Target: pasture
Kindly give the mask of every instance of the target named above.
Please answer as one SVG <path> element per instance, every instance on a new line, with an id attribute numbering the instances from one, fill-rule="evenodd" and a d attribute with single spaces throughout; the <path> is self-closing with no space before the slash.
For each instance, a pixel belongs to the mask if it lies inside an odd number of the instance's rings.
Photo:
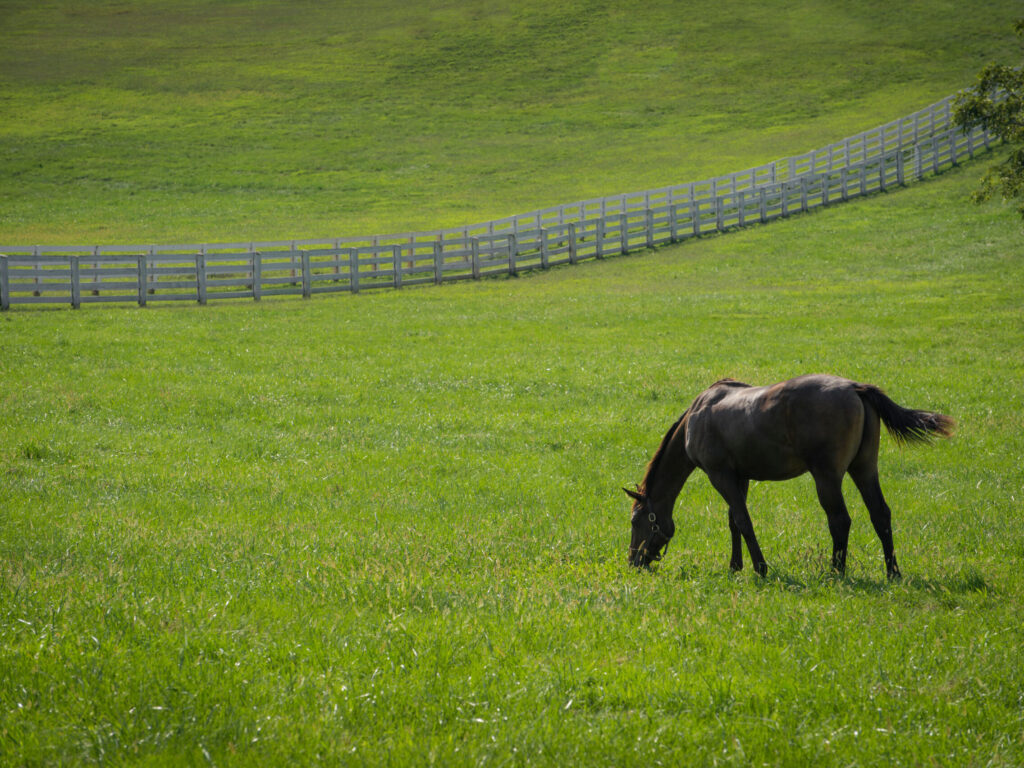
<path id="1" fill-rule="evenodd" d="M 902 191 L 752 230 L 537 276 L 332 299 L 186 307 L 11 311 L 0 317 L 3 366 L 1 731 L 5 762 L 190 762 L 501 763 L 692 764 L 807 763 L 1015 765 L 1021 762 L 1022 469 L 1022 262 L 1018 222 L 998 207 L 962 206 L 981 169 L 972 167 Z M 858 497 L 847 487 L 854 522 L 847 578 L 830 576 L 828 531 L 808 478 L 754 486 L 749 506 L 771 569 L 768 579 L 729 574 L 725 507 L 704 478 L 693 477 L 677 505 L 677 535 L 665 562 L 648 575 L 625 568 L 629 507 L 618 486 L 638 480 L 663 431 L 701 387 L 724 374 L 759 383 L 819 369 L 878 383 L 904 404 L 943 410 L 961 422 L 952 442 L 900 451 L 885 437 L 880 461 L 905 580 L 887 585 L 879 545 Z"/>
<path id="2" fill-rule="evenodd" d="M 226 242 L 357 236 L 457 226 L 578 200 L 699 180 L 808 151 L 916 111 L 969 85 L 985 62 L 1019 55 L 1011 24 L 1020 10 L 1016 0 L 991 0 L 981 8 L 930 0 L 919 6 L 871 0 L 854 4 L 822 0 L 790 4 L 719 0 L 687 3 L 651 0 L 629 10 L 597 0 L 447 3 L 440 0 L 377 0 L 369 7 L 346 2 L 162 0 L 99 2 L 4 0 L 0 5 L 0 97 L 6 119 L 0 122 L 0 244 L 72 244 Z"/>
<path id="3" fill-rule="evenodd" d="M 987 163 L 984 158 L 911 187 L 767 225 L 568 269 L 461 284 L 303 301 L 6 311 L 0 321 L 0 764 L 685 765 L 1019 765 L 1024 762 L 1021 497 L 1024 492 L 1024 254 L 1019 221 L 1008 207 L 966 203 Z M 223 4 L 188 51 L 207 51 L 179 99 L 158 100 L 149 86 L 179 87 L 176 67 L 107 36 L 110 58 L 85 41 L 140 18 L 112 3 L 108 18 L 72 15 L 73 5 L 52 4 L 16 16 L 50 30 L 73 61 L 93 62 L 72 78 L 53 57 L 3 54 L 7 103 L 38 111 L 20 127 L 5 123 L 7 174 L 0 180 L 2 241 L 124 241 L 322 233 L 341 224 L 385 230 L 410 211 L 409 187 L 356 162 L 351 176 L 324 170 L 323 188 L 281 180 L 307 171 L 309 134 L 283 134 L 253 99 L 248 5 Z M 665 109 L 693 113 L 682 125 L 656 111 L 593 140 L 634 136 L 640 155 L 679 129 L 696 150 L 653 156 L 648 167 L 587 158 L 598 146 L 550 141 L 566 125 L 580 138 L 603 122 L 554 109 L 501 81 L 507 100 L 461 101 L 479 79 L 457 77 L 436 118 L 460 117 L 423 139 L 423 156 L 438 164 L 459 136 L 444 127 L 466 124 L 459 146 L 489 149 L 500 184 L 466 190 L 487 164 L 473 153 L 416 180 L 415 215 L 480 219 L 542 204 L 717 172 L 809 148 L 924 105 L 964 84 L 1009 27 L 1011 5 L 951 21 L 936 2 L 934 25 L 879 3 L 898 46 L 862 25 L 809 16 L 817 33 L 879 55 L 849 61 L 820 47 L 812 78 L 804 56 L 779 58 L 778 113 L 758 112 L 756 61 L 733 70 L 708 42 L 711 80 L 733 72 L 737 113 L 716 115 L 711 90 L 684 111 L 682 89 Z M 944 411 L 959 420 L 957 436 L 932 447 L 898 448 L 883 435 L 880 468 L 904 580 L 888 584 L 879 544 L 852 484 L 846 486 L 853 521 L 846 577 L 831 575 L 828 529 L 809 478 L 753 485 L 748 503 L 770 572 L 730 574 L 725 505 L 702 476 L 693 476 L 676 505 L 676 535 L 666 559 L 644 574 L 626 568 L 629 504 L 619 487 L 639 480 L 664 431 L 701 389 L 724 375 L 760 384 L 818 370 L 877 384 L 903 405 Z M 285 81 L 298 105 L 327 88 L 321 58 L 298 52 L 265 68 L 270 102 Z M 729 47 L 784 29 L 803 53 L 812 34 L 792 16 L 751 14 L 744 24 L 697 25 Z M 81 103 L 101 83 L 124 132 L 101 137 L 67 122 L 33 138 L 62 108 Z M 467 12 L 436 5 L 414 25 L 383 9 L 384 37 L 414 34 L 440 52 Z M 545 43 L 565 60 L 537 59 L 533 76 L 553 95 L 608 50 Z M 656 45 L 643 56 L 610 60 L 655 87 L 679 72 Z M 185 121 L 186 100 L 199 112 L 232 101 L 246 118 L 236 155 L 222 122 Z M 405 94 L 439 97 L 425 57 L 385 82 Z M 549 20 L 539 4 L 497 25 L 531 42 Z M 618 19 L 617 31 L 662 26 L 664 10 Z M 156 50 L 181 30 L 167 14 L 146 38 Z M 239 61 L 239 82 L 222 84 L 216 62 Z M 340 179 L 385 185 L 351 193 L 331 185 Z M 338 151 L 374 145 L 352 128 Z M 899 84 L 881 83 L 886 60 L 901 63 Z M 586 81 L 604 99 L 616 91 L 612 77 Z M 634 116 L 645 97 L 633 94 L 616 108 Z M 845 101 L 824 86 L 843 70 Z M 142 147 L 170 150 L 158 162 L 139 159 Z M 249 169 L 251 188 L 224 181 Z M 260 26 L 282 18 L 268 2 Z M 28 34 L 7 37 L 29 51 Z"/>

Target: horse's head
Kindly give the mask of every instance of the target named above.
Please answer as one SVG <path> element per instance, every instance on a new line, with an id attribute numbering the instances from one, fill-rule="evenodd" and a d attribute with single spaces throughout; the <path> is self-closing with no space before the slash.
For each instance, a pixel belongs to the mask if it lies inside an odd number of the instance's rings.
<path id="1" fill-rule="evenodd" d="M 674 524 L 671 513 L 671 507 L 663 510 L 640 490 L 634 491 L 623 489 L 634 501 L 631 513 L 631 539 L 628 555 L 629 564 L 640 569 L 646 567 L 653 561 L 660 560 L 663 552 L 674 534 Z"/>

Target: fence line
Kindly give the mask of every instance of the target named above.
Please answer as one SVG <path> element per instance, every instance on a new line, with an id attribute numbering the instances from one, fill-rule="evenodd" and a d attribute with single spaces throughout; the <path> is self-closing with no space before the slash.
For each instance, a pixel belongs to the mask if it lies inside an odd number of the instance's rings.
<path id="1" fill-rule="evenodd" d="M 473 225 L 427 232 L 317 240 L 157 246 L 0 246 L 0 309 L 16 304 L 70 303 L 72 307 L 101 302 L 195 301 L 204 305 L 208 300 L 346 292 L 444 282 L 519 272 L 619 254 L 772 220 L 905 184 L 944 169 L 991 146 L 990 134 L 980 129 L 964 132 L 950 123 L 951 96 L 911 115 L 811 152 L 713 179 L 567 204 Z"/>

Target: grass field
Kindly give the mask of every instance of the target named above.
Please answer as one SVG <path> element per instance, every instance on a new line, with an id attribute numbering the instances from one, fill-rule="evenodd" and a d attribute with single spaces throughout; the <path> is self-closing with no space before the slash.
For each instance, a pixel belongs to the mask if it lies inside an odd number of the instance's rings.
<path id="1" fill-rule="evenodd" d="M 1006 209 L 963 206 L 982 169 L 974 165 L 910 189 L 756 229 L 534 277 L 345 298 L 210 306 L 7 312 L 0 318 L 4 389 L 0 537 L 0 762 L 204 763 L 339 762 L 352 765 L 534 763 L 1019 765 L 1022 753 L 1021 498 L 1024 488 L 1022 253 L 1018 223 Z M 905 580 L 887 585 L 879 545 L 854 493 L 850 575 L 837 581 L 827 571 L 830 542 L 808 478 L 753 488 L 751 512 L 772 569 L 768 579 L 729 574 L 724 506 L 702 478 L 690 482 L 677 506 L 677 537 L 664 564 L 650 575 L 627 570 L 628 506 L 618 486 L 638 480 L 662 433 L 696 392 L 723 374 L 759 383 L 821 369 L 881 384 L 901 403 L 949 412 L 961 422 L 957 437 L 933 448 L 900 451 L 885 441 L 881 461 Z"/>
<path id="2" fill-rule="evenodd" d="M 645 0 L 626 9 L 600 0 L 471 2 L 376 0 L 371 4 L 269 0 L 134 0 L 130 2 L 1 0 L 0 13 L 0 244 L 72 244 L 222 242 L 364 235 L 462 225 L 571 201 L 703 179 L 798 154 L 910 113 L 971 84 L 982 64 L 1018 54 L 1011 23 L 1021 11 L 1017 1 L 899 3 L 882 0 L 782 2 Z"/>
<path id="3" fill-rule="evenodd" d="M 1012 209 L 966 202 L 988 163 L 983 160 L 896 192 L 685 245 L 512 279 L 303 301 L 8 311 L 0 318 L 0 764 L 687 765 L 1021 765 L 1024 760 L 1024 674 L 1021 669 L 1024 454 L 1024 244 Z M 344 175 L 332 164 L 321 191 L 287 181 L 286 168 L 306 173 L 316 142 L 301 130 L 298 149 L 262 109 L 245 109 L 261 56 L 244 45 L 274 20 L 274 4 L 177 4 L 181 16 L 213 15 L 193 28 L 159 4 L 109 4 L 76 16 L 77 4 L 2 5 L 4 102 L 36 117 L 1 125 L 3 162 L 38 170 L 0 174 L 0 240 L 181 239 L 314 235 L 337 226 L 396 228 L 409 203 L 387 174 L 356 163 L 352 183 L 373 186 L 350 196 L 327 183 Z M 479 218 L 584 195 L 714 173 L 713 148 L 730 169 L 812 147 L 898 115 L 954 90 L 1006 36 L 1003 22 L 966 13 L 956 28 L 951 5 L 927 3 L 934 25 L 891 6 L 865 4 L 860 27 L 825 3 L 811 16 L 750 12 L 745 22 L 683 25 L 755 55 L 760 32 L 786 29 L 803 55 L 814 33 L 861 42 L 814 77 L 802 54 L 778 58 L 789 87 L 770 77 L 780 112 L 746 94 L 759 78 L 751 60 L 735 71 L 735 114 L 695 130 L 728 61 L 710 41 L 704 106 L 668 99 L 690 137 L 645 170 L 631 162 L 582 162 L 621 127 L 551 109 L 540 135 L 528 141 L 523 127 L 563 77 L 608 98 L 620 69 L 649 67 L 661 50 L 627 56 L 630 25 L 665 26 L 667 8 L 619 18 L 597 49 L 536 44 L 572 61 L 535 56 L 538 101 L 481 56 L 481 76 L 511 93 L 518 110 L 499 116 L 466 98 L 473 78 L 455 77 L 451 95 L 429 76 L 429 57 L 384 81 L 397 92 L 445 102 L 423 156 L 443 158 L 455 124 L 467 123 L 463 149 L 492 140 L 499 161 L 523 141 L 545 172 L 510 163 L 492 199 L 464 186 L 485 170 L 480 154 L 416 179 L 425 217 Z M 666 559 L 648 574 L 626 568 L 629 505 L 619 486 L 638 481 L 663 432 L 697 392 L 724 375 L 760 384 L 817 370 L 880 384 L 901 404 L 945 411 L 960 422 L 957 437 L 930 448 L 898 449 L 885 437 L 880 460 L 904 581 L 887 584 L 880 548 L 859 498 L 848 490 L 853 525 L 847 577 L 828 573 L 831 542 L 809 478 L 753 486 L 750 509 L 771 572 L 730 574 L 725 506 L 701 476 L 686 485 L 676 510 L 677 533 Z M 297 24 L 297 41 L 262 56 L 268 99 L 333 94 L 312 36 L 323 11 L 312 3 Z M 387 62 L 412 56 L 403 35 L 422 28 L 427 48 L 467 35 L 463 7 L 439 6 L 413 23 L 395 7 L 348 19 L 347 41 L 380 27 L 403 43 Z M 139 119 L 120 133 L 54 122 L 52 94 L 81 105 L 94 91 L 96 108 Z M 558 6 L 523 5 L 523 13 L 493 16 L 523 45 L 541 34 Z M 250 138 L 236 153 L 217 112 L 233 89 Z M 665 148 L 673 113 L 648 115 L 632 129 L 637 143 Z M 150 69 L 117 31 L 148 22 Z M 605 6 L 578 6 L 564 15 L 588 34 L 605 28 L 589 19 Z M 184 82 L 170 55 L 185 45 L 201 62 Z M 559 156 L 550 135 L 571 131 L 574 157 Z M 885 59 L 900 62 L 903 81 L 884 86 Z M 343 150 L 371 136 L 352 122 Z M 828 98 L 841 72 L 849 100 Z M 214 65 L 238 60 L 239 83 Z M 138 77 L 138 112 L 125 100 Z M 210 175 L 210 185 L 194 185 L 194 168 Z"/>

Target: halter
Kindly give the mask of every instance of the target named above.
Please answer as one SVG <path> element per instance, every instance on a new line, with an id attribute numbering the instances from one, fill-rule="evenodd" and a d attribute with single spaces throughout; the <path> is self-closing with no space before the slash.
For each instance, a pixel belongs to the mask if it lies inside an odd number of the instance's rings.
<path id="1" fill-rule="evenodd" d="M 649 523 L 651 524 L 651 531 L 652 535 L 661 533 L 661 529 L 657 522 L 657 517 L 654 512 L 649 509 L 648 516 Z M 657 553 L 652 556 L 651 561 L 654 562 L 660 561 L 667 552 L 671 539 L 667 537 L 665 543 L 660 552 Z"/>

